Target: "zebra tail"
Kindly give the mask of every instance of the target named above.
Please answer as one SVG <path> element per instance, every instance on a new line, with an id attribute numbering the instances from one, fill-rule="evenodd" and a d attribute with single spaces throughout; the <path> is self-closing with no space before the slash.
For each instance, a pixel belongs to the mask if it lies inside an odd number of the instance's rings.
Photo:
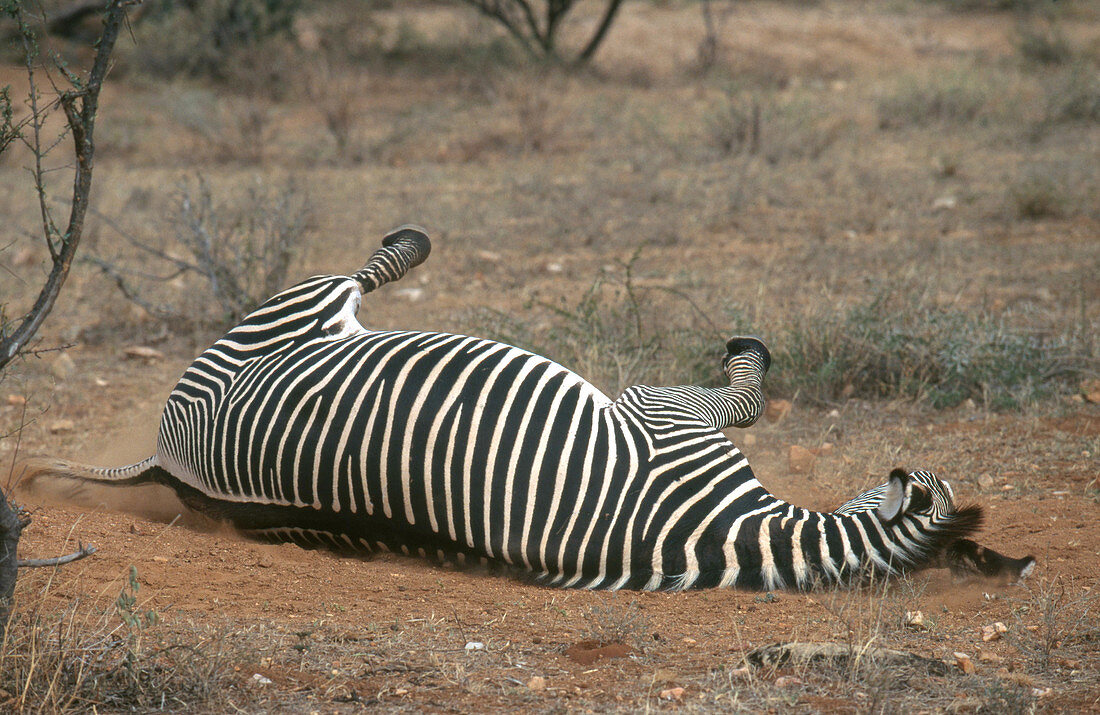
<path id="1" fill-rule="evenodd" d="M 23 461 L 17 471 L 18 482 L 26 486 L 30 486 L 41 477 L 65 478 L 96 483 L 116 485 L 134 485 L 158 481 L 161 471 L 155 454 L 139 462 L 123 467 L 106 468 L 80 464 L 64 460 L 44 459 L 31 459 Z"/>

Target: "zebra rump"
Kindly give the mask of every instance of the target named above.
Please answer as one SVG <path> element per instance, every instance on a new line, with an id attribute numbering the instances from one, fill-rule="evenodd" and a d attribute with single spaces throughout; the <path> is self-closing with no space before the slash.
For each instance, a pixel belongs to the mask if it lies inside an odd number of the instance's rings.
<path id="1" fill-rule="evenodd" d="M 227 522 L 251 537 L 352 552 L 395 551 L 453 564 L 494 562 L 554 586 L 603 589 L 804 588 L 935 566 L 949 549 L 980 528 L 980 507 L 956 508 L 950 489 L 928 472 L 894 471 L 887 482 L 834 512 L 809 511 L 775 497 L 758 482 L 745 457 L 720 430 L 753 425 L 763 410 L 762 382 L 772 360 L 765 344 L 755 337 L 733 337 L 721 365 L 729 384 L 720 388 L 634 386 L 614 401 L 579 376 L 551 360 L 499 342 L 448 333 L 367 330 L 355 318 L 362 296 L 400 277 L 427 257 L 431 244 L 422 229 L 409 225 L 390 233 L 363 269 L 349 276 L 315 276 L 269 299 L 195 359 L 170 395 L 163 412 L 155 455 L 127 468 L 95 468 L 63 462 L 32 462 L 25 472 L 109 484 L 162 483 L 172 488 L 190 508 Z"/>

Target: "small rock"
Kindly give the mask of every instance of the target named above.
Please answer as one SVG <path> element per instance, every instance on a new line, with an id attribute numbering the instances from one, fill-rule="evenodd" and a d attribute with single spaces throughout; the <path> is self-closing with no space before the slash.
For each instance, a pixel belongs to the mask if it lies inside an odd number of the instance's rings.
<path id="1" fill-rule="evenodd" d="M 24 247 L 16 254 L 13 260 L 13 265 L 21 268 L 29 266 L 37 261 L 36 253 L 34 249 L 30 247 Z"/>
<path id="2" fill-rule="evenodd" d="M 397 295 L 411 302 L 418 302 L 423 298 L 425 293 L 424 289 L 412 287 L 410 288 L 403 288 L 396 291 L 396 295 Z"/>
<path id="3" fill-rule="evenodd" d="M 399 688 L 395 689 L 394 694 L 398 696 L 402 696 L 408 694 L 408 689 L 404 688 Z"/>
<path id="4" fill-rule="evenodd" d="M 953 654 L 956 664 L 963 673 L 968 675 L 976 673 L 976 668 L 972 660 L 967 654 L 960 652 L 954 652 Z"/>
<path id="5" fill-rule="evenodd" d="M 105 387 L 109 385 L 109 382 L 101 377 L 96 377 L 94 380 L 95 385 L 99 387 Z"/>
<path id="6" fill-rule="evenodd" d="M 50 432 L 55 434 L 71 432 L 75 427 L 74 421 L 69 419 L 61 419 L 53 422 L 50 426 Z"/>
<path id="7" fill-rule="evenodd" d="M 1100 379 L 1090 379 L 1082 382 L 1080 386 L 1081 394 L 1086 401 L 1090 403 L 1100 403 Z"/>
<path id="8" fill-rule="evenodd" d="M 830 442 L 824 442 L 820 447 L 810 450 L 815 456 L 819 456 L 832 454 L 835 448 L 834 444 Z"/>
<path id="9" fill-rule="evenodd" d="M 1003 662 L 1003 658 L 989 651 L 979 650 L 978 661 L 995 664 Z"/>
<path id="10" fill-rule="evenodd" d="M 71 357 L 66 353 L 60 353 L 50 364 L 50 371 L 58 380 L 66 380 L 75 372 L 76 366 Z"/>
<path id="11" fill-rule="evenodd" d="M 10 405 L 20 407 L 26 404 L 27 400 L 23 395 L 9 394 L 6 399 L 7 404 Z"/>
<path id="12" fill-rule="evenodd" d="M 980 627 L 982 642 L 987 642 L 999 640 L 1008 629 L 1003 622 L 994 622 L 996 623 Z"/>
<path id="13" fill-rule="evenodd" d="M 780 676 L 774 681 L 774 685 L 781 688 L 798 686 L 803 684 L 803 682 L 800 678 L 793 676 Z"/>
<path id="14" fill-rule="evenodd" d="M 130 346 L 123 349 L 123 352 L 126 359 L 137 360 L 142 360 L 148 364 L 155 362 L 164 358 L 164 354 L 153 348 L 146 346 Z"/>
<path id="15" fill-rule="evenodd" d="M 690 638 L 691 637 L 686 637 L 682 639 L 682 643 L 689 646 L 693 646 L 697 643 L 696 639 Z"/>
<path id="16" fill-rule="evenodd" d="M 799 474 L 809 474 L 813 471 L 816 460 L 814 453 L 807 449 L 798 445 L 790 445 L 788 453 L 788 461 L 789 469 L 792 473 Z"/>
<path id="17" fill-rule="evenodd" d="M 751 669 L 747 666 L 743 666 L 732 670 L 728 673 L 730 677 L 734 678 L 747 680 L 751 678 Z"/>
<path id="18" fill-rule="evenodd" d="M 1031 692 L 1034 697 L 1039 698 L 1043 698 L 1049 696 L 1052 692 L 1052 687 L 1047 687 L 1045 688 L 1032 688 Z"/>
<path id="19" fill-rule="evenodd" d="M 920 630 L 925 630 L 929 628 L 928 624 L 920 610 L 915 611 L 906 611 L 905 623 L 908 627 Z"/>
<path id="20" fill-rule="evenodd" d="M 957 205 L 957 201 L 956 197 L 949 195 L 936 198 L 932 204 L 932 209 L 934 212 L 947 211 L 954 209 Z"/>
<path id="21" fill-rule="evenodd" d="M 990 489 L 994 484 L 994 480 L 988 473 L 984 473 L 978 477 L 978 484 L 980 488 L 985 489 Z"/>
<path id="22" fill-rule="evenodd" d="M 480 250 L 475 254 L 479 257 L 484 260 L 492 262 L 499 262 L 502 258 L 501 254 L 496 252 L 485 250 Z"/>
<path id="23" fill-rule="evenodd" d="M 269 685 L 273 684 L 273 681 L 265 676 L 259 673 L 255 673 L 252 677 L 252 681 L 260 685 Z"/>
<path id="24" fill-rule="evenodd" d="M 557 262 L 553 262 L 546 265 L 546 272 L 553 274 L 559 274 L 563 272 L 564 268 L 562 264 Z"/>
<path id="25" fill-rule="evenodd" d="M 834 408 L 827 413 L 827 416 L 831 418 L 838 418 L 840 415 L 840 411 Z"/>
<path id="26" fill-rule="evenodd" d="M 528 680 L 526 685 L 528 689 L 534 692 L 540 692 L 546 689 L 548 683 L 545 677 L 539 676 L 534 676 Z"/>
<path id="27" fill-rule="evenodd" d="M 1015 489 L 1015 486 L 1010 484 L 1006 484 L 1002 486 L 1002 490 L 1005 491 L 1011 491 Z"/>
<path id="28" fill-rule="evenodd" d="M 472 641 L 465 643 L 465 650 L 468 652 L 477 651 L 481 651 L 485 650 L 485 644 L 481 642 Z"/>
<path id="29" fill-rule="evenodd" d="M 765 409 L 765 417 L 768 422 L 776 423 L 782 421 L 792 411 L 792 402 L 782 399 L 776 399 L 767 401 Z"/>
<path id="30" fill-rule="evenodd" d="M 667 689 L 661 691 L 659 697 L 664 700 L 681 700 L 684 694 L 685 690 L 683 687 L 675 687 Z"/>

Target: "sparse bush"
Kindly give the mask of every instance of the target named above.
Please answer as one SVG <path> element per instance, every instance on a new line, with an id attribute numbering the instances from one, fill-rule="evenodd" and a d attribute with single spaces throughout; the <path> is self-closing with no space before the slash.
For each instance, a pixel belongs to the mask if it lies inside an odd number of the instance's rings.
<path id="1" fill-rule="evenodd" d="M 1067 379 L 1093 358 L 1080 352 L 1070 337 L 1044 338 L 1013 327 L 1004 320 L 986 314 L 943 309 L 930 305 L 910 291 L 895 289 L 880 292 L 865 302 L 840 311 L 820 312 L 803 316 L 779 331 L 772 342 L 774 366 L 767 380 L 771 389 L 783 394 L 798 394 L 812 401 L 827 402 L 846 397 L 925 399 L 937 408 L 951 407 L 971 397 L 999 409 L 1015 407 L 1069 384 Z"/>
<path id="2" fill-rule="evenodd" d="M 1011 643 L 1039 670 L 1048 673 L 1067 659 L 1075 659 L 1086 653 L 1095 653 L 1100 640 L 1100 620 L 1096 614 L 1097 598 L 1094 587 L 1090 589 L 1083 588 L 1073 580 L 1056 577 L 1050 580 L 1044 579 L 1028 587 L 1028 598 L 1015 600 L 1014 614 L 1015 622 L 1008 635 Z"/>
<path id="3" fill-rule="evenodd" d="M 66 598 L 64 608 L 54 611 L 49 576 L 44 576 L 45 582 L 22 579 L 19 600 L 0 648 L 0 696 L 11 711 L 60 712 L 86 711 L 90 702 L 113 711 L 179 710 L 197 706 L 223 709 L 232 671 L 219 633 L 162 634 L 159 617 L 153 611 L 143 608 L 137 598 L 139 587 L 136 572 L 132 566 L 127 581 L 113 607 L 106 609 L 83 600 Z"/>
<path id="4" fill-rule="evenodd" d="M 242 197 L 217 202 L 208 183 L 200 176 L 193 182 L 182 182 L 175 198 L 171 223 L 176 240 L 156 244 L 123 233 L 124 237 L 138 252 L 134 260 L 142 269 L 94 255 L 91 259 L 118 287 L 125 297 L 160 319 L 197 327 L 219 327 L 233 323 L 286 285 L 288 269 L 310 224 L 312 210 L 309 199 L 292 179 L 280 188 L 271 188 L 259 180 L 249 186 Z M 217 307 L 212 309 L 205 296 L 213 296 Z M 165 273 L 149 272 L 150 262 Z M 197 295 L 204 296 L 193 305 L 187 301 Z M 165 283 L 169 286 L 172 298 L 165 296 Z"/>
<path id="5" fill-rule="evenodd" d="M 633 274 L 634 259 L 610 271 L 603 271 L 573 305 L 563 299 L 559 305 L 537 302 L 528 307 L 544 315 L 541 320 L 519 319 L 498 311 L 480 311 L 470 318 L 478 332 L 551 358 L 580 374 L 613 396 L 633 384 L 718 384 L 724 379 L 720 367 L 727 335 L 710 321 L 687 296 L 671 287 L 640 287 Z M 672 299 L 659 303 L 653 299 L 657 294 Z"/>
<path id="6" fill-rule="evenodd" d="M 728 91 L 718 105 L 707 117 L 707 126 L 712 144 L 724 155 L 755 154 L 759 151 L 761 136 L 761 108 L 757 97 L 740 97 L 732 91 Z"/>
<path id="7" fill-rule="evenodd" d="M 266 81 L 277 66 L 277 60 L 286 53 L 288 46 L 278 42 L 290 36 L 294 20 L 301 7 L 301 0 L 204 0 L 200 2 L 178 2 L 174 0 L 161 0 L 146 12 L 145 19 L 138 27 L 141 38 L 135 56 L 135 66 L 142 71 L 161 78 L 181 76 L 210 78 L 240 86 L 244 82 L 257 86 L 270 86 Z"/>
<path id="8" fill-rule="evenodd" d="M 584 639 L 603 646 L 616 643 L 633 647 L 639 650 L 643 648 L 652 629 L 649 619 L 634 600 L 624 605 L 618 605 L 612 600 L 607 600 L 604 605 L 591 606 L 583 615 L 586 626 Z"/>
<path id="9" fill-rule="evenodd" d="M 877 109 L 880 129 L 893 129 L 911 126 L 923 127 L 941 123 L 948 124 L 963 124 L 973 122 L 980 118 L 988 103 L 988 87 L 972 72 L 958 71 L 958 72 L 921 78 L 910 77 L 904 80 L 890 93 L 878 100 Z"/>
<path id="10" fill-rule="evenodd" d="M 1068 201 L 1065 188 L 1049 176 L 1033 173 L 1024 177 L 1009 187 L 1008 192 L 1010 201 L 1016 217 L 1026 219 L 1056 218 L 1064 214 Z"/>
<path id="11" fill-rule="evenodd" d="M 1040 65 L 1060 65 L 1068 63 L 1073 58 L 1073 50 L 1065 36 L 1054 23 L 1041 23 L 1025 22 L 1018 26 L 1016 36 L 1016 48 L 1022 59 L 1029 63 Z"/>
<path id="12" fill-rule="evenodd" d="M 1100 77 L 1095 70 L 1081 64 L 1075 64 L 1059 77 L 1045 84 L 1046 90 L 1046 104 L 1043 124 L 1054 125 L 1071 122 L 1089 122 L 1100 123 Z"/>

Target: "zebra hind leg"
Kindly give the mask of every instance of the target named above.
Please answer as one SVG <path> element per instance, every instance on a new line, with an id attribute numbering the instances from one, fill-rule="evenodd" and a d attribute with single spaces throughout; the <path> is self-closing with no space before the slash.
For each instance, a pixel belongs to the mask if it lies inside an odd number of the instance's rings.
<path id="1" fill-rule="evenodd" d="M 734 415 L 732 424 L 737 427 L 749 427 L 757 421 L 763 412 L 765 402 L 762 387 L 764 378 L 771 364 L 770 352 L 764 342 L 758 338 L 750 336 L 736 336 L 727 341 L 727 354 L 723 361 L 723 368 L 730 382 L 727 395 L 733 404 Z"/>

